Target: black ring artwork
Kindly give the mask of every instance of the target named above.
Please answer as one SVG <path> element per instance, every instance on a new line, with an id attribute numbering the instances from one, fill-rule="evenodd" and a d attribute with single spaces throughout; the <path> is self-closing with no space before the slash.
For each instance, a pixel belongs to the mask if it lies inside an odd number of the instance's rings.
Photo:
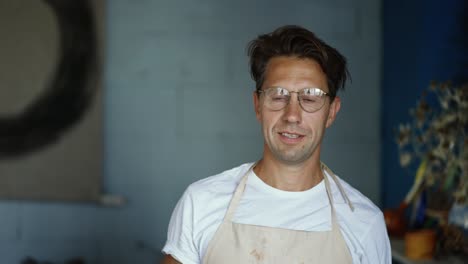
<path id="1" fill-rule="evenodd" d="M 37 151 L 57 141 L 71 128 L 81 120 L 92 103 L 97 88 L 96 85 L 88 85 L 97 68 L 96 59 L 97 49 L 95 21 L 93 12 L 88 1 L 84 0 L 43 0 L 52 10 L 56 17 L 58 25 L 60 54 L 53 76 L 43 93 L 27 105 L 24 111 L 10 116 L 0 116 L 0 159 L 15 158 Z M 14 87 L 7 87 L 7 89 L 14 89 Z"/>

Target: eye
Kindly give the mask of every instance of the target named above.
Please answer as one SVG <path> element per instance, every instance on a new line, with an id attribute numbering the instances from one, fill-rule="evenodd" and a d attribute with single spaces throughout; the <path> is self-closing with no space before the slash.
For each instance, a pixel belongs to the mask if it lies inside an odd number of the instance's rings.
<path id="1" fill-rule="evenodd" d="M 273 101 L 284 101 L 288 99 L 288 96 L 284 95 L 274 95 L 271 97 Z"/>
<path id="2" fill-rule="evenodd" d="M 301 95 L 301 99 L 303 103 L 310 104 L 316 104 L 314 103 L 320 102 L 322 95 L 323 97 L 324 92 L 321 90 L 317 88 L 306 88 L 302 91 Z"/>
<path id="3" fill-rule="evenodd" d="M 325 94 L 321 89 L 315 88 L 307 88 L 303 90 L 303 94 L 307 96 L 316 96 L 320 97 L 324 95 Z"/>
<path id="4" fill-rule="evenodd" d="M 304 103 L 314 103 L 318 101 L 318 98 L 314 96 L 311 96 L 307 95 L 305 96 L 304 96 L 301 98 Z"/>
<path id="5" fill-rule="evenodd" d="M 278 87 L 274 89 L 276 93 L 276 95 L 282 96 L 286 96 L 289 95 L 289 91 L 284 88 Z"/>
<path id="6" fill-rule="evenodd" d="M 269 96 L 273 101 L 283 101 L 288 100 L 289 94 L 288 90 L 284 89 L 286 88 L 277 87 L 276 88 L 272 88 L 270 91 Z"/>

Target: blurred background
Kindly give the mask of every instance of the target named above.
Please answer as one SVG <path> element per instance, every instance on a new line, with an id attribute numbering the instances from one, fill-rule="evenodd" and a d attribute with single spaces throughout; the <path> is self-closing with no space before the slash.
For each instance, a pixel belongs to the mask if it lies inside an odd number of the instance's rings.
<path id="1" fill-rule="evenodd" d="M 7 195 L 0 202 L 0 264 L 19 263 L 28 256 L 62 264 L 67 258 L 80 257 L 91 264 L 110 263 L 116 264 L 155 263 L 162 257 L 160 250 L 164 244 L 170 215 L 181 194 L 190 183 L 246 162 L 261 158 L 263 142 L 253 109 L 252 94 L 255 86 L 249 75 L 246 44 L 257 36 L 286 24 L 296 24 L 308 28 L 347 57 L 352 78 L 342 95 L 342 107 L 336 122 L 327 132 L 322 160 L 340 176 L 367 196 L 382 209 L 399 206 L 414 180 L 410 170 L 401 169 L 395 135 L 399 124 L 410 119 L 409 110 L 432 80 L 445 81 L 466 77 L 466 46 L 460 46 L 468 33 L 462 26 L 466 21 L 466 0 L 435 1 L 410 0 L 293 0 L 289 1 L 263 0 L 250 1 L 200 0 L 109 0 L 93 2 L 97 32 L 98 67 L 92 72 L 98 88 L 92 101 L 92 118 L 91 133 L 80 132 L 80 138 L 55 157 L 73 157 L 73 167 L 61 159 L 49 158 L 50 165 L 42 166 L 44 174 L 62 171 L 55 179 L 66 177 L 63 183 L 72 186 L 54 185 L 54 180 L 38 181 L 36 176 L 24 175 L 37 169 L 21 169 L 24 186 L 48 185 L 47 192 L 32 197 Z M 28 81 L 29 75 L 12 54 L 35 52 L 25 63 L 30 66 L 46 64 L 53 70 L 57 58 L 43 55 L 42 49 L 59 50 L 59 37 L 39 37 L 46 44 L 20 43 L 1 46 L 2 76 L 0 91 L 5 106 L 10 94 L 19 95 L 10 76 L 39 93 L 48 81 L 43 79 L 44 85 Z M 54 1 L 24 1 L 0 0 L 1 13 L 14 15 L 0 17 L 2 43 L 19 34 L 34 34 L 38 27 L 49 29 L 56 26 L 50 6 Z M 11 185 L 16 172 L 12 165 L 22 159 L 32 159 L 63 141 L 59 140 L 40 150 L 13 159 L 3 157 L 0 161 L 0 185 Z M 19 2 L 32 2 L 43 7 L 44 17 L 20 13 Z M 6 125 L 5 118 L 15 111 L 13 107 L 0 112 L 0 125 Z M 61 190 L 62 196 L 46 196 L 53 189 Z M 14 19 L 20 17 L 29 23 L 26 29 Z M 66 196 L 74 189 L 88 196 Z M 91 183 L 94 187 L 80 186 L 80 178 Z M 75 133 L 73 127 L 61 137 Z M 68 174 L 75 174 L 74 180 L 66 178 Z M 59 36 L 65 32 L 54 29 Z M 53 76 L 51 70 L 43 76 Z"/>

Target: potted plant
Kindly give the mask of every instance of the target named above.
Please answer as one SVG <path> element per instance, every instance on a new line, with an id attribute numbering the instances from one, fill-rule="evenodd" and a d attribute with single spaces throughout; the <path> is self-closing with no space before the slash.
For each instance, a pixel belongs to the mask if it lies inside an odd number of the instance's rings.
<path id="1" fill-rule="evenodd" d="M 438 231 L 438 244 L 439 253 L 443 253 L 444 243 L 450 238 L 443 236 L 455 223 L 449 223 L 449 213 L 452 208 L 467 208 L 468 202 L 468 141 L 467 137 L 468 131 L 468 84 L 460 86 L 455 86 L 450 83 L 439 83 L 433 82 L 427 91 L 425 91 L 417 103 L 416 107 L 410 110 L 412 118 L 410 122 L 401 124 L 398 129 L 396 139 L 398 146 L 401 166 L 410 171 L 416 170 L 414 183 L 401 205 L 399 211 L 401 218 L 407 206 L 412 205 L 409 222 L 409 227 L 413 229 L 431 228 Z M 468 227 L 468 214 L 459 228 L 462 235 Z M 468 252 L 468 248 L 463 240 L 461 248 L 448 249 L 445 251 L 464 251 Z"/>

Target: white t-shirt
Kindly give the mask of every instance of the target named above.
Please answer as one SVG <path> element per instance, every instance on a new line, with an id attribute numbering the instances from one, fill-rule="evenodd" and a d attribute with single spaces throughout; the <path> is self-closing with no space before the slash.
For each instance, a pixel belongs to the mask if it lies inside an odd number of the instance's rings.
<path id="1" fill-rule="evenodd" d="M 188 187 L 176 206 L 174 210 L 169 224 L 167 241 L 162 251 L 171 255 L 180 262 L 184 264 L 201 264 L 209 243 L 225 216 L 229 203 L 238 184 L 253 163 L 249 163 L 201 180 L 192 184 Z M 249 175 L 245 190 L 232 221 L 238 223 L 308 231 L 331 231 L 331 209 L 323 180 L 319 184 L 308 190 L 301 192 L 290 192 L 280 190 L 265 184 L 252 170 Z M 354 263 L 373 264 L 391 264 L 391 250 L 382 212 L 365 196 L 342 180 L 338 178 L 355 209 L 352 212 L 332 178 L 326 174 L 329 179 L 332 194 L 338 223 L 349 249 Z"/>

